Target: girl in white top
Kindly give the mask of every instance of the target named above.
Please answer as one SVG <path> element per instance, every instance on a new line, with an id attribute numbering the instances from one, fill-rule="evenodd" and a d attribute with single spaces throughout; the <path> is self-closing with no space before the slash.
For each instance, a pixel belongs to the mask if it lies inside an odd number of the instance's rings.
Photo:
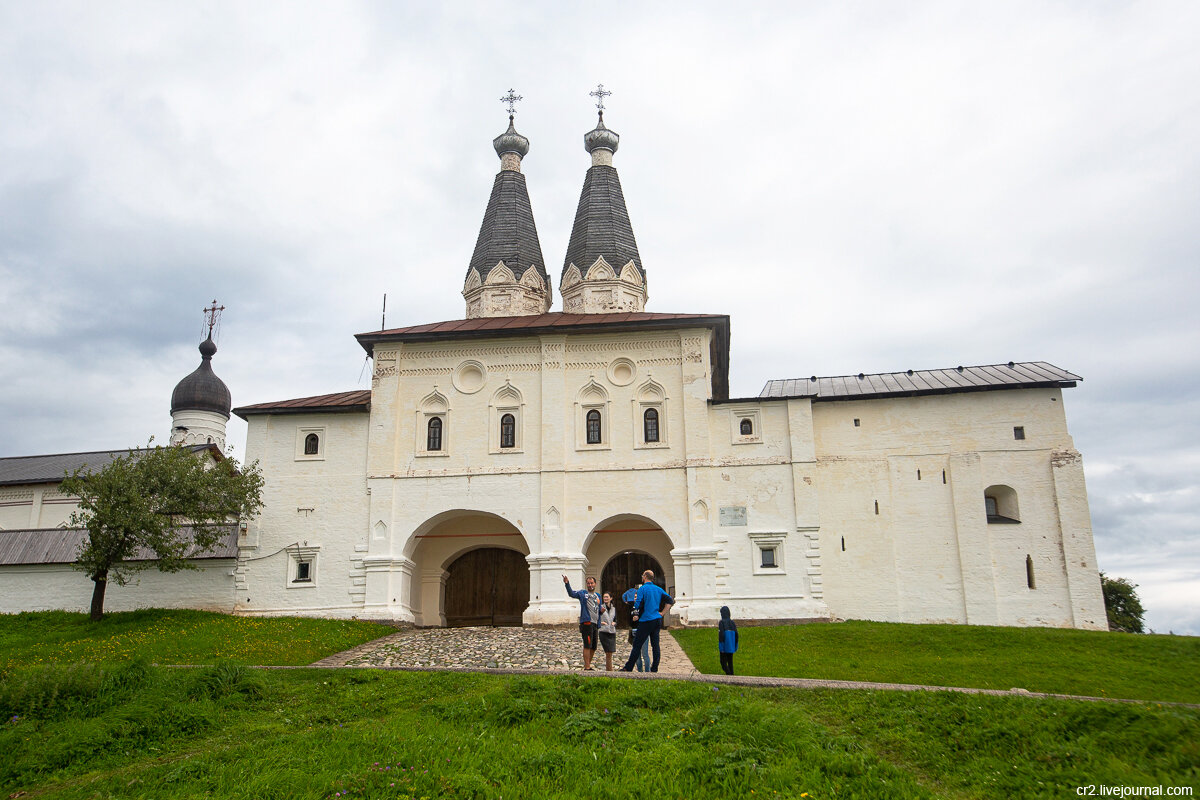
<path id="1" fill-rule="evenodd" d="M 605 653 L 607 671 L 613 671 L 613 655 L 616 645 L 616 610 L 610 593 L 605 592 L 602 599 L 599 621 L 599 641 Z"/>

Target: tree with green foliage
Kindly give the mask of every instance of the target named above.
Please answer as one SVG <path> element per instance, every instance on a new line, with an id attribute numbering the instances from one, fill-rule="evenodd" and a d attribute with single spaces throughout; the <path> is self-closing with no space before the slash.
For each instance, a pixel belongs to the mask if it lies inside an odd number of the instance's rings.
<path id="1" fill-rule="evenodd" d="M 153 446 L 153 439 L 147 447 L 116 456 L 103 469 L 88 472 L 86 466 L 65 478 L 59 490 L 79 498 L 79 509 L 71 515 L 71 526 L 87 529 L 87 538 L 81 545 L 73 566 L 94 581 L 90 615 L 95 622 L 102 618 L 105 590 L 110 580 L 123 587 L 135 573 L 153 566 L 163 573 L 198 568 L 188 560 L 212 551 L 239 517 L 253 517 L 261 508 L 263 479 L 256 462 L 241 469 L 232 458 L 218 456 L 214 463 L 207 451 L 197 452 L 181 446 Z"/>
<path id="2" fill-rule="evenodd" d="M 1144 617 L 1145 611 L 1136 592 L 1136 585 L 1123 578 L 1110 578 L 1101 571 L 1100 576 L 1109 627 L 1111 631 L 1140 633 L 1144 632 Z"/>

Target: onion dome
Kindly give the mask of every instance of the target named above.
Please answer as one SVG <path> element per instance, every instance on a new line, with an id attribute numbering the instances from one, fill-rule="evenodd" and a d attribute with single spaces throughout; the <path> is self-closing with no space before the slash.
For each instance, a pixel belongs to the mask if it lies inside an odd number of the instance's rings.
<path id="1" fill-rule="evenodd" d="M 198 346 L 202 359 L 201 363 L 196 369 L 177 384 L 172 395 L 171 414 L 181 411 L 209 411 L 229 417 L 231 406 L 231 394 L 224 382 L 212 370 L 211 359 L 218 349 L 210 336 Z"/>
<path id="2" fill-rule="evenodd" d="M 604 149 L 613 153 L 617 152 L 620 136 L 615 132 L 610 130 L 604 125 L 603 116 L 603 110 L 601 110 L 596 128 L 584 135 L 584 143 L 585 149 L 589 154 L 598 149 Z"/>
<path id="3" fill-rule="evenodd" d="M 520 134 L 515 130 L 514 121 L 514 116 L 510 114 L 508 130 L 493 140 L 493 145 L 498 155 L 502 156 L 506 153 L 515 153 L 522 158 L 528 153 L 530 145 L 529 139 Z"/>

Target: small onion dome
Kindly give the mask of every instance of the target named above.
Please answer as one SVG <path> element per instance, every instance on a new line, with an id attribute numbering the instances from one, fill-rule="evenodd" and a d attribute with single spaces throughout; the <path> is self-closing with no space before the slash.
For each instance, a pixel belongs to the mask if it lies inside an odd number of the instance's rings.
<path id="1" fill-rule="evenodd" d="M 589 153 L 597 149 L 606 149 L 614 153 L 618 150 L 619 135 L 605 127 L 603 120 L 603 111 L 599 111 L 599 118 L 596 128 L 584 135 L 585 150 Z"/>
<path id="2" fill-rule="evenodd" d="M 189 410 L 198 410 L 214 412 L 229 417 L 231 406 L 231 396 L 229 390 L 222 380 L 216 376 L 212 369 L 211 360 L 217 349 L 210 336 L 198 346 L 203 361 L 196 369 L 177 384 L 172 394 L 171 413 Z"/>
<path id="3" fill-rule="evenodd" d="M 512 115 L 510 115 L 508 129 L 502 134 L 493 140 L 493 144 L 498 156 L 511 152 L 523 158 L 529 151 L 530 143 L 529 139 L 518 133 L 515 129 Z"/>

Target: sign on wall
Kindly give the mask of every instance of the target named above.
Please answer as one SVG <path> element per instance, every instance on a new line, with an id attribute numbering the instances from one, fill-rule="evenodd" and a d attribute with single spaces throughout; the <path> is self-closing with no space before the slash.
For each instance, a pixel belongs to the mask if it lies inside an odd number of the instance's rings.
<path id="1" fill-rule="evenodd" d="M 719 526 L 744 526 L 747 524 L 746 507 L 742 506 L 730 506 L 728 507 L 720 507 L 719 512 Z"/>

